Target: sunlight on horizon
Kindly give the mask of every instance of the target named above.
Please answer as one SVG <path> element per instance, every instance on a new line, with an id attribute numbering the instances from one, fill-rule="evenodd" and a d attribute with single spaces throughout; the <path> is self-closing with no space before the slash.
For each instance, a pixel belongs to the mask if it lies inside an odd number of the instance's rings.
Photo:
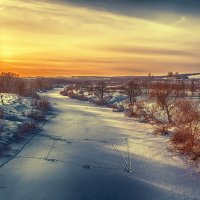
<path id="1" fill-rule="evenodd" d="M 200 41 L 198 22 L 198 17 L 184 16 L 177 14 L 173 16 L 170 22 L 166 21 L 173 14 L 167 13 L 158 15 L 156 20 L 149 20 L 133 16 L 126 16 L 106 11 L 100 11 L 90 8 L 81 7 L 68 4 L 44 1 L 40 1 L 36 2 L 32 1 L 14 0 L 3 0 L 0 4 L 0 21 L 1 25 L 0 32 L 0 71 L 14 71 L 22 75 L 45 75 L 43 76 L 55 75 L 145 75 L 151 72 L 157 74 L 165 73 L 169 71 L 192 72 L 196 72 L 199 66 L 198 42 Z"/>

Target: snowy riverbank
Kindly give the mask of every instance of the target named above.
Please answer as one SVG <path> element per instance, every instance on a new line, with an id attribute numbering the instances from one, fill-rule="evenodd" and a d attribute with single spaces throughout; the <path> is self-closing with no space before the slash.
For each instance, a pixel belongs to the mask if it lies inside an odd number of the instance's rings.
<path id="1" fill-rule="evenodd" d="M 37 131 L 39 128 L 40 124 L 44 122 L 46 120 L 46 116 L 44 115 L 48 114 L 47 110 L 47 106 L 45 111 L 42 106 L 41 108 L 41 103 L 44 103 L 44 99 L 38 96 L 32 97 L 23 97 L 15 94 L 5 93 L 1 93 L 0 96 L 0 152 L 1 156 L 5 156 L 9 151 L 13 151 L 10 145 L 13 142 L 17 142 L 31 132 L 33 133 Z M 47 102 L 45 98 L 46 103 L 47 105 Z"/>

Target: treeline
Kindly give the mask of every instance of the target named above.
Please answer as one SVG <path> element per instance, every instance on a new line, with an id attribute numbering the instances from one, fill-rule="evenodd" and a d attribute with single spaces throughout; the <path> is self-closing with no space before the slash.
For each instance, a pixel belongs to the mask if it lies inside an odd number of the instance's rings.
<path id="1" fill-rule="evenodd" d="M 53 85 L 52 84 L 52 83 L 44 78 L 39 78 L 41 77 L 30 79 L 18 77 L 20 76 L 17 74 L 8 72 L 8 73 L 3 72 L 0 76 L 0 93 L 12 93 L 17 94 L 23 96 L 28 96 L 32 94 L 34 92 L 38 90 L 51 89 Z"/>
<path id="2" fill-rule="evenodd" d="M 164 80 L 154 79 L 154 77 L 148 77 L 143 79 L 137 78 L 124 84 L 124 83 L 108 81 L 101 80 L 101 81 L 78 81 L 70 83 L 61 93 L 62 95 L 66 95 L 83 100 L 87 100 L 87 97 L 83 95 L 86 91 L 91 97 L 91 95 L 97 98 L 99 103 L 106 104 L 107 98 L 106 94 L 111 94 L 116 92 L 120 92 L 120 93 L 128 96 L 130 100 L 130 104 L 133 104 L 136 100 L 137 97 L 142 96 L 148 96 L 152 90 L 156 90 L 156 88 L 161 89 L 166 87 L 169 90 L 173 91 L 174 95 L 185 96 L 198 97 L 200 94 L 200 82 L 193 79 L 189 80 L 184 80 L 168 79 Z"/>
<path id="3" fill-rule="evenodd" d="M 58 78 L 46 78 L 42 77 L 30 78 L 25 78 L 19 77 L 19 75 L 15 73 L 9 72 L 2 72 L 0 75 L 0 93 L 12 93 L 17 94 L 23 96 L 29 96 L 36 92 L 36 91 L 43 90 L 47 90 L 51 89 L 57 84 L 65 84 L 68 82 L 64 79 Z"/>

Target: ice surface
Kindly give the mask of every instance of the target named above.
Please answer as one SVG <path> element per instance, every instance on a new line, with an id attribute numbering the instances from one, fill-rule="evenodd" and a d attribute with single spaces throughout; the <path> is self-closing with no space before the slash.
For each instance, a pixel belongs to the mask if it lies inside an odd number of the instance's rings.
<path id="1" fill-rule="evenodd" d="M 173 156 L 167 151 L 167 147 L 168 137 L 155 136 L 151 134 L 152 130 L 150 125 L 141 123 L 130 118 L 126 118 L 123 114 L 113 112 L 108 108 L 95 106 L 91 104 L 59 95 L 59 88 L 49 92 L 48 95 L 52 104 L 56 109 L 57 116 L 46 124 L 43 131 L 31 139 L 22 152 L 0 169 L 0 199 L 5 200 L 90 200 L 164 200 L 187 200 L 200 199 L 200 176 L 192 171 L 179 157 Z"/>

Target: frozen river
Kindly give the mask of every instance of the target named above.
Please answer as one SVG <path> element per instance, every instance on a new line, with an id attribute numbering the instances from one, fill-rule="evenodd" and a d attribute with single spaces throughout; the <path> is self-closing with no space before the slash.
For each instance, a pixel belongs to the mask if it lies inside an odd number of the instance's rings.
<path id="1" fill-rule="evenodd" d="M 110 109 L 96 106 L 83 102 L 65 97 L 59 95 L 59 89 L 55 89 L 47 93 L 56 111 L 57 115 L 44 126 L 44 130 L 33 138 L 18 156 L 9 162 L 0 169 L 0 200 L 138 200 L 181 200 L 200 199 L 200 176 L 194 173 L 177 157 L 173 157 L 166 150 L 168 138 L 164 137 L 158 137 L 151 134 L 151 129 L 150 125 L 140 123 L 132 119 L 124 117 L 123 113 L 114 113 Z"/>

